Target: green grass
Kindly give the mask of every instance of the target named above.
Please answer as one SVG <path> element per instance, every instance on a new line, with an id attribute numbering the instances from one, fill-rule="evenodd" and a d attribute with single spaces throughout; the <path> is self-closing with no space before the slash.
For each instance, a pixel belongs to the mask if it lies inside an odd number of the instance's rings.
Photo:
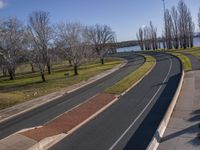
<path id="1" fill-rule="evenodd" d="M 130 87 L 135 83 L 148 72 L 151 68 L 156 62 L 156 61 L 152 56 L 144 55 L 146 59 L 146 62 L 140 67 L 136 70 L 131 73 L 115 84 L 111 87 L 105 90 L 106 93 L 115 94 L 120 94 L 122 93 Z"/>
<path id="2" fill-rule="evenodd" d="M 200 47 L 196 47 L 188 50 L 186 50 L 183 52 L 190 54 L 194 56 L 198 59 L 200 60 Z"/>
<path id="3" fill-rule="evenodd" d="M 58 69 L 54 69 L 54 70 L 51 75 L 46 75 L 46 82 L 41 82 L 41 78 L 38 72 L 34 73 L 22 74 L 17 74 L 16 78 L 17 79 L 12 81 L 7 77 L 1 77 L 0 80 L 0 109 L 3 109 L 25 101 L 45 95 L 49 93 L 50 93 L 64 89 L 71 85 L 78 83 L 82 81 L 87 80 L 91 77 L 110 69 L 122 63 L 122 60 L 116 59 L 110 59 L 106 60 L 105 65 L 101 65 L 98 61 L 94 61 L 81 66 L 78 71 L 79 71 L 79 75 L 78 76 L 74 76 L 73 68 L 71 67 L 68 68 L 64 67 L 63 68 L 59 66 Z M 69 76 L 64 75 L 68 72 Z"/>
<path id="4" fill-rule="evenodd" d="M 181 61 L 183 65 L 184 70 L 187 71 L 191 71 L 192 69 L 192 65 L 190 59 L 185 55 L 180 53 L 172 52 L 168 52 L 171 54 L 179 58 Z"/>

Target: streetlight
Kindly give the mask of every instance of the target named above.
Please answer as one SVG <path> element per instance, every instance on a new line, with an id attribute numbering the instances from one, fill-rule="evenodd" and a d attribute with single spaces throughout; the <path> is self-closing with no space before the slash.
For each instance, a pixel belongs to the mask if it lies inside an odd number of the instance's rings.
<path id="1" fill-rule="evenodd" d="M 163 5 L 164 17 L 164 24 L 165 28 L 164 26 L 165 32 L 165 36 L 163 40 L 164 40 L 163 43 L 164 43 L 167 36 L 166 37 L 167 32 L 166 25 L 166 11 L 165 0 L 161 0 L 163 1 Z M 164 51 L 165 53 L 165 46 L 163 44 Z"/>

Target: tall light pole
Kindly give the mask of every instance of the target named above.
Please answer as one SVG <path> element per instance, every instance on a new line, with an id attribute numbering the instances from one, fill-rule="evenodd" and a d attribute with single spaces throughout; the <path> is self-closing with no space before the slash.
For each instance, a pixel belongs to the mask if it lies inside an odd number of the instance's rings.
<path id="1" fill-rule="evenodd" d="M 161 0 L 163 1 L 163 4 L 164 14 L 166 9 L 165 4 L 165 0 Z"/>
<path id="2" fill-rule="evenodd" d="M 165 36 L 163 40 L 164 40 L 163 42 L 163 43 L 166 42 L 165 39 L 167 38 L 167 31 L 166 26 L 167 28 L 166 21 L 166 11 L 165 0 L 161 0 L 163 1 L 163 5 L 164 17 L 164 26 L 165 32 Z M 165 48 L 163 44 L 163 46 L 165 52 Z"/>

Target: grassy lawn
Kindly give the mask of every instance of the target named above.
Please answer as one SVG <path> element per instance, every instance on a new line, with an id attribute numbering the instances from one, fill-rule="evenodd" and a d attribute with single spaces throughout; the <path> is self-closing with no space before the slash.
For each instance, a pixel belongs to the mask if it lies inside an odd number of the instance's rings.
<path id="1" fill-rule="evenodd" d="M 200 47 L 197 47 L 189 50 L 185 50 L 185 54 L 186 53 L 190 54 L 194 56 L 198 59 L 200 60 Z"/>
<path id="2" fill-rule="evenodd" d="M 41 82 L 41 78 L 38 72 L 34 73 L 18 74 L 16 76 L 16 80 L 10 81 L 8 77 L 1 77 L 0 80 L 0 109 L 3 109 L 28 100 L 39 97 L 52 92 L 58 91 L 72 85 L 88 79 L 91 77 L 110 69 L 122 63 L 122 60 L 116 59 L 110 59 L 106 60 L 105 65 L 101 65 L 99 61 L 93 61 L 84 65 L 82 65 L 79 69 L 79 75 L 74 77 L 73 72 L 73 68 L 71 67 L 67 67 L 69 68 L 57 66 L 57 70 L 55 67 L 51 75 L 46 75 L 46 78 L 47 82 Z M 67 76 L 64 74 L 68 73 L 69 75 Z M 27 73 L 27 68 L 26 71 Z"/>
<path id="3" fill-rule="evenodd" d="M 122 93 L 130 87 L 135 83 L 148 72 L 151 68 L 156 62 L 156 61 L 152 56 L 144 55 L 146 59 L 146 61 L 143 65 L 133 72 L 128 75 L 118 82 L 111 87 L 105 90 L 107 91 L 104 92 L 108 93 L 115 94 L 120 94 Z"/>
<path id="4" fill-rule="evenodd" d="M 200 60 L 200 47 L 194 47 L 192 48 L 184 49 L 172 50 L 169 51 L 173 52 L 182 52 L 190 54 L 194 56 Z"/>
<path id="5" fill-rule="evenodd" d="M 190 59 L 185 55 L 180 53 L 172 52 L 168 52 L 171 54 L 178 57 L 181 61 L 183 65 L 184 70 L 187 71 L 191 71 L 192 69 L 192 65 Z"/>

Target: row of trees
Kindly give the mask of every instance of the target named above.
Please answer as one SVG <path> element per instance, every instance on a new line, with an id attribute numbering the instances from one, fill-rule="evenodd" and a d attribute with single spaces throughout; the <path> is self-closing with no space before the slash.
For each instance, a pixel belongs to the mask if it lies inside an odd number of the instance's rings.
<path id="1" fill-rule="evenodd" d="M 69 61 L 69 62 L 74 68 L 74 74 L 78 76 L 78 66 L 90 58 L 99 57 L 102 64 L 104 64 L 104 58 L 107 53 L 113 48 L 113 44 L 116 40 L 115 34 L 109 26 L 105 25 L 84 26 L 79 23 L 59 23 L 55 25 L 50 24 L 50 20 L 49 13 L 42 11 L 33 12 L 29 17 L 28 24 L 29 25 L 25 26 L 16 18 L 12 18 L 1 20 L 0 25 L 0 67 L 4 75 L 9 74 L 11 80 L 15 79 L 15 73 L 16 67 L 20 64 L 24 62 L 29 62 L 32 67 L 32 71 L 35 71 L 34 67 L 38 68 L 43 82 L 45 79 L 45 71 L 47 70 L 49 75 L 51 72 L 51 67 L 55 56 Z"/>
<path id="2" fill-rule="evenodd" d="M 155 50 L 159 48 L 160 48 L 160 43 L 158 41 L 157 32 L 157 28 L 155 27 L 151 21 L 150 20 L 150 25 L 148 26 L 143 27 L 139 28 L 139 32 L 135 35 L 137 36 L 138 42 L 140 46 L 141 50 L 149 50 L 151 49 Z"/>
<path id="3" fill-rule="evenodd" d="M 195 27 L 195 25 L 192 19 L 191 13 L 187 6 L 184 2 L 183 0 L 180 0 L 178 4 L 177 8 L 173 6 L 171 10 L 167 9 L 165 9 L 164 16 L 165 26 L 162 37 L 160 38 L 157 37 L 157 28 L 153 26 L 152 22 L 150 22 L 150 25 L 143 28 L 139 28 L 139 33 L 138 31 L 137 36 L 139 46 L 140 44 L 141 50 L 146 50 L 153 49 L 153 50 L 161 48 L 161 41 L 163 44 L 163 48 L 171 49 L 173 48 L 177 49 L 180 48 L 184 48 L 193 47 L 193 39 Z M 199 9 L 198 19 L 199 29 L 200 27 L 200 11 Z"/>
<path id="4" fill-rule="evenodd" d="M 198 19 L 198 23 L 199 29 L 200 31 L 200 10 L 199 8 Z"/>
<path id="5" fill-rule="evenodd" d="M 171 10 L 166 9 L 165 12 L 164 16 L 165 22 L 164 39 L 166 43 L 166 48 L 169 49 L 176 48 L 174 49 L 182 48 L 193 47 L 193 39 L 195 27 L 194 23 L 192 19 L 191 13 L 187 6 L 184 2 L 183 0 L 180 0 L 177 8 L 173 7 L 172 6 Z"/>

